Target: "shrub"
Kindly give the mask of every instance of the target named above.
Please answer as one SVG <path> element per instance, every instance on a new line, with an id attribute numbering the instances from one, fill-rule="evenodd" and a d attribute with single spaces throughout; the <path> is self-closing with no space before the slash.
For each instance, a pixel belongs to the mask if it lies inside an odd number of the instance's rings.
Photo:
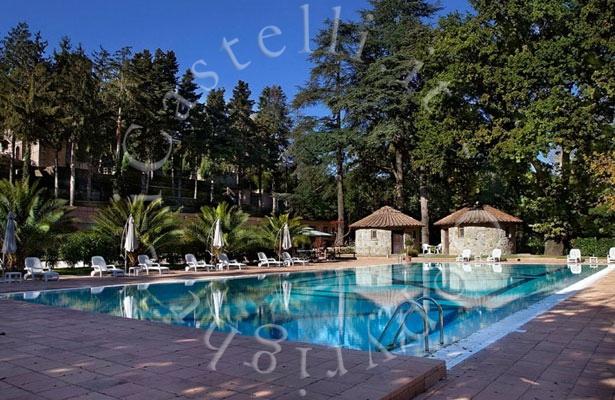
<path id="1" fill-rule="evenodd" d="M 66 236 L 59 250 L 59 255 L 60 259 L 73 266 L 79 262 L 83 261 L 87 264 L 94 255 L 103 256 L 107 262 L 112 262 L 117 261 L 120 250 L 120 243 L 113 243 L 105 237 L 95 232 L 77 232 Z"/>
<path id="2" fill-rule="evenodd" d="M 134 263 L 138 254 L 152 254 L 153 251 L 161 253 L 172 251 L 175 247 L 182 233 L 180 228 L 179 211 L 173 211 L 170 207 L 164 206 L 161 198 L 149 202 L 145 196 L 140 195 L 125 199 L 116 198 L 111 201 L 110 205 L 98 211 L 95 218 L 93 230 L 108 242 L 113 243 L 112 248 L 114 252 L 119 253 L 125 225 L 130 215 L 134 218 L 134 225 L 139 244 L 139 246 L 134 253 L 128 255 L 130 262 Z"/>
<path id="3" fill-rule="evenodd" d="M 405 252 L 406 256 L 415 257 L 419 256 L 419 251 L 418 247 L 415 242 L 412 238 L 407 238 L 405 241 Z"/>
<path id="4" fill-rule="evenodd" d="M 573 248 L 579 248 L 584 256 L 590 256 L 605 257 L 611 247 L 615 247 L 615 238 L 577 238 L 572 241 Z"/>
<path id="5" fill-rule="evenodd" d="M 35 182 L 31 183 L 27 180 L 23 180 L 12 183 L 6 180 L 0 180 L 0 236 L 4 236 L 6 226 L 7 216 L 11 211 L 15 216 L 17 243 L 17 254 L 10 258 L 15 261 L 17 268 L 23 268 L 23 260 L 29 256 L 42 257 L 50 247 L 56 246 L 62 234 L 68 230 L 68 226 L 70 221 L 66 215 L 67 209 L 63 200 L 50 199 L 46 197 L 43 189 Z"/>
<path id="6" fill-rule="evenodd" d="M 221 222 L 221 229 L 223 234 L 224 252 L 236 253 L 245 250 L 246 246 L 249 241 L 247 223 L 249 215 L 239 209 L 235 206 L 231 206 L 226 203 L 221 203 L 216 207 L 212 207 L 206 206 L 202 207 L 197 217 L 187 228 L 185 232 L 185 241 L 195 243 L 199 248 L 207 250 L 212 250 L 212 245 L 214 226 L 218 218 Z"/>

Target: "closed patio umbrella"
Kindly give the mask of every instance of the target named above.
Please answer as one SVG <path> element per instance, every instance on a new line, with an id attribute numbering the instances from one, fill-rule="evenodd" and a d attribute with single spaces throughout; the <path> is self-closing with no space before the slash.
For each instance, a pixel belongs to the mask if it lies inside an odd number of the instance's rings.
<path id="1" fill-rule="evenodd" d="M 223 246 L 223 236 L 221 226 L 220 219 L 217 219 L 215 225 L 214 229 L 214 233 L 212 245 L 215 249 L 221 249 Z"/>
<path id="2" fill-rule="evenodd" d="M 7 216 L 6 228 L 3 240 L 2 252 L 3 256 L 3 265 L 6 255 L 17 253 L 16 232 L 15 219 L 15 215 L 12 211 Z"/>
<path id="3" fill-rule="evenodd" d="M 289 227 L 287 223 L 283 225 L 282 240 L 282 249 L 284 250 L 288 250 L 293 247 Z"/>
<path id="4" fill-rule="evenodd" d="M 139 245 L 139 242 L 135 230 L 134 223 L 134 219 L 131 213 L 128 219 L 124 229 L 124 234 L 123 249 L 125 253 L 125 269 L 127 265 L 127 254 L 136 251 Z"/>

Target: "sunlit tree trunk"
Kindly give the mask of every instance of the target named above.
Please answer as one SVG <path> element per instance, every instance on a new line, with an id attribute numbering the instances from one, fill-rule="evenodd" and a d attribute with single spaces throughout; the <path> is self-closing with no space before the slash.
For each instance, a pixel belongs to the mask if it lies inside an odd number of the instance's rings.
<path id="1" fill-rule="evenodd" d="M 237 168 L 236 177 L 235 175 L 236 181 L 236 188 L 237 192 L 236 197 L 237 206 L 241 209 L 242 205 L 242 193 L 240 185 L 241 185 L 241 176 L 239 168 Z"/>
<path id="2" fill-rule="evenodd" d="M 258 204 L 259 212 L 262 212 L 263 204 L 263 174 L 262 169 L 259 169 L 258 174 L 258 193 L 259 191 Z"/>
<path id="3" fill-rule="evenodd" d="M 92 201 L 92 190 L 93 170 L 93 159 L 90 155 L 90 159 L 88 165 L 87 183 L 86 188 L 86 197 L 88 201 Z"/>
<path id="4" fill-rule="evenodd" d="M 14 134 L 11 133 L 11 154 L 9 162 L 9 182 L 13 184 L 14 178 L 14 172 L 15 166 L 14 164 L 16 156 L 16 142 Z"/>
<path id="5" fill-rule="evenodd" d="M 30 174 L 31 152 L 30 144 L 29 140 L 25 139 L 22 142 L 22 150 L 23 154 L 22 161 L 23 159 L 22 170 L 22 179 L 26 180 L 27 179 L 29 178 Z"/>
<path id="6" fill-rule="evenodd" d="M 122 127 L 122 107 L 118 107 L 118 115 L 116 123 L 116 130 L 115 134 L 116 138 L 115 149 L 115 168 L 113 180 L 113 195 L 120 195 L 120 181 L 122 165 L 122 153 L 121 149 L 122 133 L 121 131 Z"/>
<path id="7" fill-rule="evenodd" d="M 76 164 L 75 157 L 77 144 L 73 142 L 70 142 L 70 169 L 69 192 L 69 206 L 74 206 L 75 195 L 76 179 Z"/>
<path id="8" fill-rule="evenodd" d="M 337 152 L 337 164 L 336 179 L 337 201 L 337 231 L 335 243 L 336 246 L 342 246 L 344 242 L 345 228 L 345 215 L 344 199 L 343 176 L 344 171 L 343 170 L 344 156 L 343 151 L 340 147 Z"/>
<path id="9" fill-rule="evenodd" d="M 171 195 L 172 197 L 176 197 L 175 177 L 175 167 L 174 156 L 172 153 L 171 158 L 171 171 L 170 169 L 171 177 Z"/>
<path id="10" fill-rule="evenodd" d="M 403 152 L 396 146 L 395 153 L 395 166 L 394 170 L 395 186 L 394 193 L 395 191 L 395 204 L 398 209 L 402 209 L 405 207 L 404 188 L 404 159 Z"/>
<path id="11" fill-rule="evenodd" d="M 59 150 L 55 148 L 54 161 L 54 197 L 57 199 L 59 196 Z"/>
<path id="12" fill-rule="evenodd" d="M 429 230 L 430 217 L 429 216 L 429 193 L 425 176 L 422 173 L 419 178 L 420 182 L 419 190 L 420 200 L 421 217 L 421 221 L 424 225 L 422 228 L 422 232 L 421 239 L 423 244 L 429 244 L 430 239 Z"/>
<path id="13" fill-rule="evenodd" d="M 196 200 L 197 200 L 198 196 L 198 173 L 199 172 L 195 171 L 195 177 L 194 188 L 193 199 Z"/>

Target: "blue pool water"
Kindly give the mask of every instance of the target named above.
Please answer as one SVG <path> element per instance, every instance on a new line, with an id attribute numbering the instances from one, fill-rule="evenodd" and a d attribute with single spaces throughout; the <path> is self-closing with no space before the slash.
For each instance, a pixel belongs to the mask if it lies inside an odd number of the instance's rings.
<path id="1" fill-rule="evenodd" d="M 602 269 L 603 267 L 572 267 L 549 265 L 464 265 L 439 263 L 366 267 L 346 270 L 270 275 L 246 278 L 137 285 L 115 286 L 96 289 L 63 290 L 9 295 L 9 298 L 42 304 L 205 329 L 214 324 L 217 330 L 228 331 L 234 328 L 244 335 L 253 335 L 258 327 L 269 324 L 281 325 L 288 334 L 288 340 L 365 350 L 373 347 L 368 334 L 377 339 L 399 303 L 406 299 L 416 299 L 428 295 L 443 307 L 445 345 L 463 338 L 517 311 L 521 310 L 555 292 Z M 410 354 L 423 354 L 422 319 L 418 313 L 409 315 L 403 351 Z M 431 350 L 438 347 L 438 309 L 425 301 L 430 321 Z M 273 327 L 259 330 L 260 335 L 278 339 L 283 331 Z M 401 321 L 396 321 L 391 331 L 382 337 L 383 344 L 388 345 Z"/>

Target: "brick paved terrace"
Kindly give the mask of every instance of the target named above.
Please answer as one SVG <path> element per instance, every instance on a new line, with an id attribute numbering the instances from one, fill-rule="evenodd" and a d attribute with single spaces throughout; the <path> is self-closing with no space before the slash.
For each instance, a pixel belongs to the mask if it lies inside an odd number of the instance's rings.
<path id="1" fill-rule="evenodd" d="M 381 353 L 374 353 L 372 366 L 367 352 L 341 350 L 343 367 L 339 363 L 336 349 L 307 344 L 284 342 L 275 357 L 277 363 L 270 373 L 261 373 L 269 368 L 271 360 L 265 353 L 259 357 L 258 368 L 248 365 L 260 351 L 273 351 L 271 344 L 258 343 L 254 337 L 235 336 L 212 368 L 212 361 L 218 352 L 207 347 L 203 331 L 189 328 L 50 307 L 15 301 L 0 300 L 0 396 L 1 400 L 34 399 L 101 399 L 158 400 L 175 399 L 349 399 L 408 399 L 423 391 L 446 375 L 443 361 L 412 357 L 398 357 L 387 361 Z M 221 349 L 227 335 L 214 332 L 208 343 Z M 305 348 L 305 364 L 298 348 Z"/>
<path id="2" fill-rule="evenodd" d="M 549 311 L 532 320 L 516 332 L 510 334 L 448 371 L 448 377 L 419 398 L 425 400 L 457 399 L 496 400 L 543 400 L 583 399 L 610 400 L 615 398 L 615 273 L 611 273 L 591 287 L 582 291 L 562 302 Z"/>

